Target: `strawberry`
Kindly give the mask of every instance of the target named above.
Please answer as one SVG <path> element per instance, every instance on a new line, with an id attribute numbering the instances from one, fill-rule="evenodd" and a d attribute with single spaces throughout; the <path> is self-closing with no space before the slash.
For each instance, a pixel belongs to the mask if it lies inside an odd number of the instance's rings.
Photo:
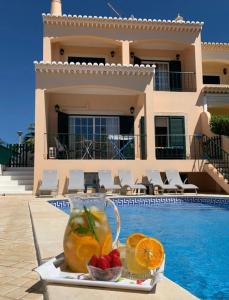
<path id="1" fill-rule="evenodd" d="M 110 264 L 106 257 L 105 256 L 101 256 L 100 258 L 99 256 L 97 263 L 97 267 L 103 270 L 110 268 Z"/>
<path id="2" fill-rule="evenodd" d="M 89 262 L 89 266 L 90 265 L 94 267 L 98 267 L 97 266 L 98 259 L 96 255 L 93 255 L 90 260 Z"/>
<path id="3" fill-rule="evenodd" d="M 120 256 L 115 255 L 112 257 L 111 266 L 114 267 L 121 267 L 122 265 L 121 261 L 119 257 Z"/>
<path id="4" fill-rule="evenodd" d="M 120 253 L 119 253 L 118 249 L 113 249 L 109 254 L 109 256 L 113 257 L 111 256 L 116 256 L 120 257 Z"/>
<path id="5" fill-rule="evenodd" d="M 105 255 L 104 257 L 106 258 L 110 265 L 112 258 L 110 255 Z"/>

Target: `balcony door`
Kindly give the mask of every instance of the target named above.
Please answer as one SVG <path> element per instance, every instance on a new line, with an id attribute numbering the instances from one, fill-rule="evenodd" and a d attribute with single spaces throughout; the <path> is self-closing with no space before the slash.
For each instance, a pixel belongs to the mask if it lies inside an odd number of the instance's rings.
<path id="1" fill-rule="evenodd" d="M 105 159 L 114 155 L 114 145 L 108 142 L 108 137 L 111 135 L 118 135 L 120 131 L 119 126 L 119 117 L 99 116 L 70 116 L 69 126 L 70 138 L 70 148 L 77 160 L 78 159 Z"/>

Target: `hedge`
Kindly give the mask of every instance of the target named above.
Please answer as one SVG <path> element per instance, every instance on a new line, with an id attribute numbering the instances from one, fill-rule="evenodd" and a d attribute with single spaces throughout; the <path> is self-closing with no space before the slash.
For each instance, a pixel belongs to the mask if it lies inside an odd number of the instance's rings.
<path id="1" fill-rule="evenodd" d="M 211 118 L 210 123 L 211 131 L 216 134 L 221 135 L 229 136 L 229 115 L 212 115 Z"/>

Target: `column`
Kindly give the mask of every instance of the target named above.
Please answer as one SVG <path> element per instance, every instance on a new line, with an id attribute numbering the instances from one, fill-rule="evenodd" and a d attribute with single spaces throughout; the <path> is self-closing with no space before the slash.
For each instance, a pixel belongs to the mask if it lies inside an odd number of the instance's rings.
<path id="1" fill-rule="evenodd" d="M 206 112 L 208 111 L 207 95 L 205 93 L 203 96 L 203 111 Z"/>
<path id="2" fill-rule="evenodd" d="M 130 64 L 130 52 L 129 41 L 122 41 L 122 63 L 123 65 L 127 65 Z"/>
<path id="3" fill-rule="evenodd" d="M 51 58 L 51 39 L 48 37 L 44 37 L 43 40 L 43 60 L 45 61 L 49 61 L 53 60 Z"/>
<path id="4" fill-rule="evenodd" d="M 47 145 L 46 144 L 47 138 L 45 135 L 47 126 L 46 125 L 46 112 L 45 95 L 45 91 L 41 89 L 36 89 L 35 94 L 35 136 L 34 167 L 34 172 L 35 170 L 34 179 L 34 194 L 36 193 L 40 177 L 40 176 L 44 162 L 44 156 L 46 149 Z"/>

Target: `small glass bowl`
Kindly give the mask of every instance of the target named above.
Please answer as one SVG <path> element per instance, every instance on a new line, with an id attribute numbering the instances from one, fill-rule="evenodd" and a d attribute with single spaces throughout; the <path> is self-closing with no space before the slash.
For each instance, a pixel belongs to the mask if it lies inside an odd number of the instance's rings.
<path id="1" fill-rule="evenodd" d="M 92 265 L 87 265 L 87 268 L 93 280 L 104 281 L 116 281 L 121 277 L 122 271 L 123 266 L 119 267 L 116 267 L 110 268 L 103 270 L 99 268 L 91 266 Z"/>

